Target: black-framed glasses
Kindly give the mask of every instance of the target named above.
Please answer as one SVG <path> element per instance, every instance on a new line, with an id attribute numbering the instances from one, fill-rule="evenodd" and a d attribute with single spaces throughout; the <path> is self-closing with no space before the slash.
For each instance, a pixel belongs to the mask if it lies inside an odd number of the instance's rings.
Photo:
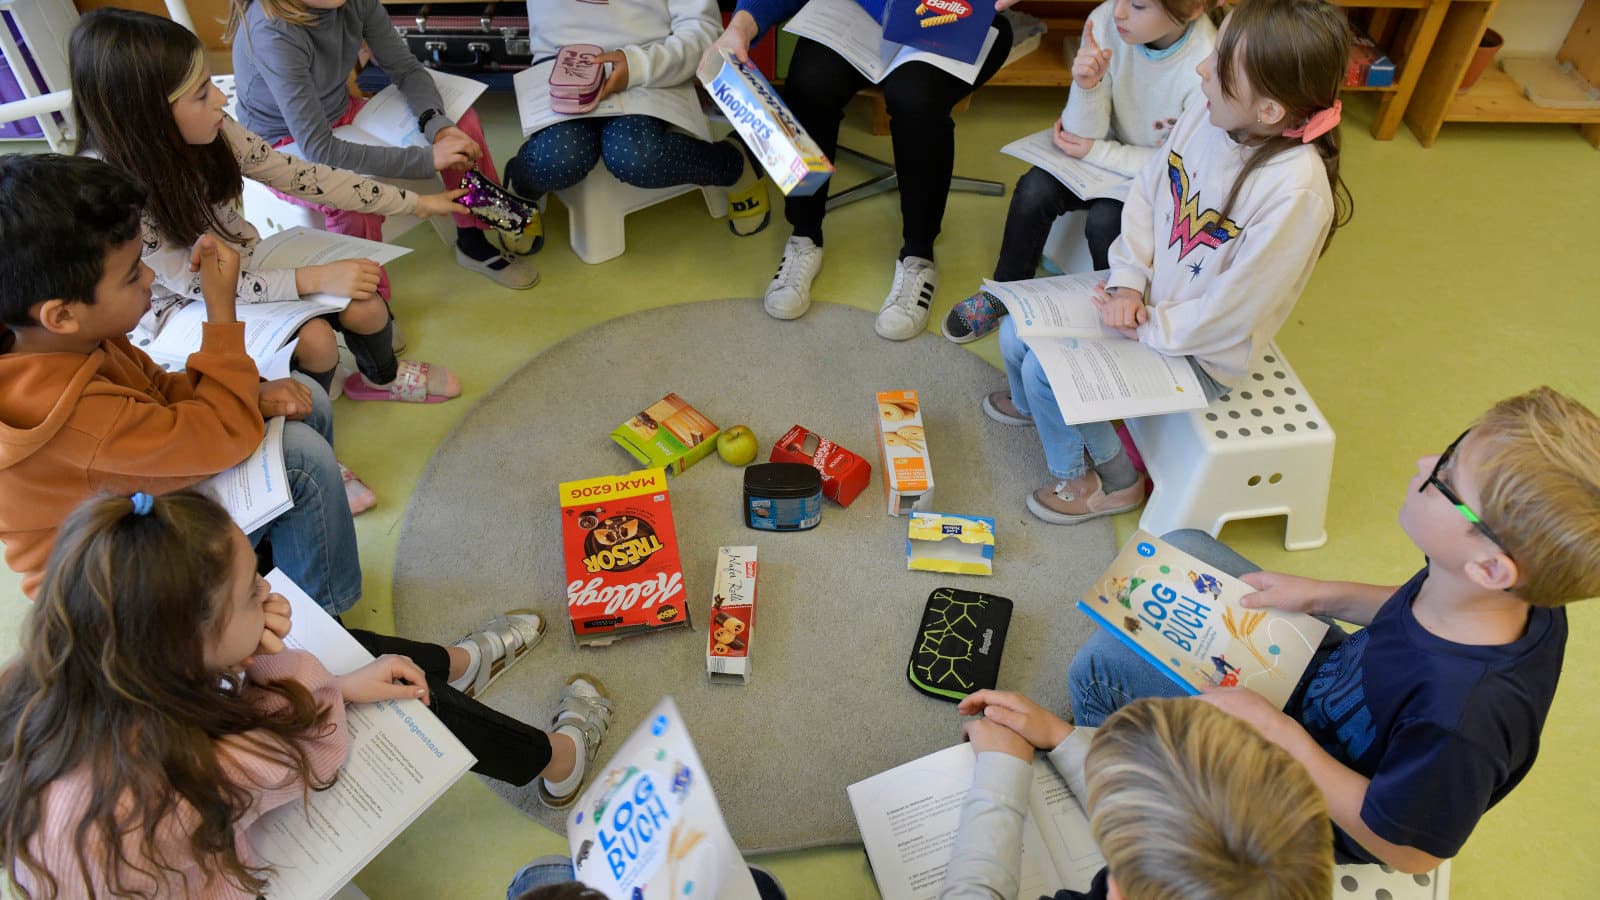
<path id="1" fill-rule="evenodd" d="M 1456 438 L 1438 457 L 1432 470 L 1419 489 L 1419 493 L 1424 493 L 1429 485 L 1433 486 L 1454 506 L 1457 511 L 1481 533 L 1503 551 L 1509 553 L 1503 543 L 1481 519 L 1440 476 L 1452 459 L 1458 447 L 1471 429 Z"/>

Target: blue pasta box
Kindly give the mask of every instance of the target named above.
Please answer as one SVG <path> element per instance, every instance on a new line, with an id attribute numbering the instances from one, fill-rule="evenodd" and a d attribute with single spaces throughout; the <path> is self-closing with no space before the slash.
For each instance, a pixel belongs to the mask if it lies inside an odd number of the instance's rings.
<path id="1" fill-rule="evenodd" d="M 1396 65 L 1385 55 L 1381 55 L 1367 67 L 1366 86 L 1371 87 L 1388 87 L 1393 86 L 1396 72 Z"/>
<path id="2" fill-rule="evenodd" d="M 993 3 L 988 0 L 886 0 L 883 18 L 883 39 L 934 53 L 967 63 L 974 63 L 980 55 L 995 13 Z"/>

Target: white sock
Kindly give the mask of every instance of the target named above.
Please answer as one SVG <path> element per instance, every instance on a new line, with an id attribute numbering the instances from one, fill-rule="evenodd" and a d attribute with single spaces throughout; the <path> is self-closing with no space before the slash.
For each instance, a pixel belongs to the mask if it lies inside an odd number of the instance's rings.
<path id="1" fill-rule="evenodd" d="M 575 745 L 575 760 L 572 772 L 567 778 L 558 782 L 545 778 L 546 790 L 554 796 L 561 797 L 571 793 L 580 785 L 585 774 L 587 753 L 586 740 L 581 730 L 571 725 L 556 728 L 555 734 L 564 734 L 571 738 Z"/>
<path id="2" fill-rule="evenodd" d="M 469 654 L 469 661 L 464 673 L 460 678 L 449 681 L 450 686 L 463 691 L 474 682 L 482 661 L 482 654 L 475 641 L 468 640 L 454 646 L 464 649 Z"/>

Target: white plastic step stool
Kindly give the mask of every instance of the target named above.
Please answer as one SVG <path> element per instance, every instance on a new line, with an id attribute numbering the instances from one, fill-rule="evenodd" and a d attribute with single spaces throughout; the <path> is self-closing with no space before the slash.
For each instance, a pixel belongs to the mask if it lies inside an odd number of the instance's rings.
<path id="1" fill-rule="evenodd" d="M 554 193 L 569 210 L 570 244 L 575 254 L 586 263 L 597 264 L 622 255 L 626 249 L 625 217 L 631 213 L 695 190 L 702 191 L 710 216 L 721 219 L 729 213 L 725 188 L 682 185 L 656 189 L 642 188 L 622 183 L 601 162 L 577 185 Z"/>
<path id="2" fill-rule="evenodd" d="M 1248 383 L 1201 410 L 1125 420 L 1155 486 L 1141 516 L 1140 527 L 1155 535 L 1182 528 L 1199 528 L 1216 537 L 1226 521 L 1286 514 L 1285 547 L 1290 550 L 1315 549 L 1326 542 L 1325 521 L 1336 435 L 1276 345 L 1271 343 L 1252 366 Z"/>

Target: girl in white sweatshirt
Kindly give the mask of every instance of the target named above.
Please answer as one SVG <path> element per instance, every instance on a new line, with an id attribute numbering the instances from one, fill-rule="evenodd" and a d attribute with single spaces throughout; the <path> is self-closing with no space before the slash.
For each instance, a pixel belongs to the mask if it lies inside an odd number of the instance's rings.
<path id="1" fill-rule="evenodd" d="M 1182 112 L 1203 99 L 1196 66 L 1212 52 L 1217 30 L 1205 13 L 1214 0 L 1106 0 L 1089 15 L 1073 69 L 1074 80 L 1064 109 L 1054 128 L 1054 144 L 1062 154 L 1132 179 L 1157 152 Z M 1052 225 L 1058 217 L 1073 211 L 1084 211 L 1086 237 L 1095 270 L 1108 269 L 1108 249 L 1121 231 L 1122 197 L 1081 198 L 1048 171 L 1034 166 L 1016 182 L 992 279 L 999 282 L 1034 278 Z M 996 298 L 980 290 L 954 307 L 944 321 L 943 334 L 955 343 L 965 343 L 992 333 L 1006 311 Z"/>
<path id="2" fill-rule="evenodd" d="M 1245 0 L 1223 21 L 1215 51 L 1198 66 L 1206 103 L 1192 105 L 1173 127 L 1168 144 L 1138 173 L 1123 211 L 1122 234 L 1110 249 L 1110 278 L 1095 293 L 1103 324 L 1165 355 L 1187 357 L 1211 400 L 1244 383 L 1252 359 L 1285 321 L 1334 230 L 1349 219 L 1350 196 L 1339 176 L 1339 91 L 1350 39 L 1341 13 L 1322 0 Z M 983 398 L 984 413 L 1007 425 L 1038 425 L 1051 481 L 1028 497 L 1028 509 L 1043 520 L 1062 525 L 1136 508 L 1144 499 L 1144 488 L 1109 422 L 1067 425 L 1039 363 L 1007 317 L 999 330 L 1009 387 Z"/>

